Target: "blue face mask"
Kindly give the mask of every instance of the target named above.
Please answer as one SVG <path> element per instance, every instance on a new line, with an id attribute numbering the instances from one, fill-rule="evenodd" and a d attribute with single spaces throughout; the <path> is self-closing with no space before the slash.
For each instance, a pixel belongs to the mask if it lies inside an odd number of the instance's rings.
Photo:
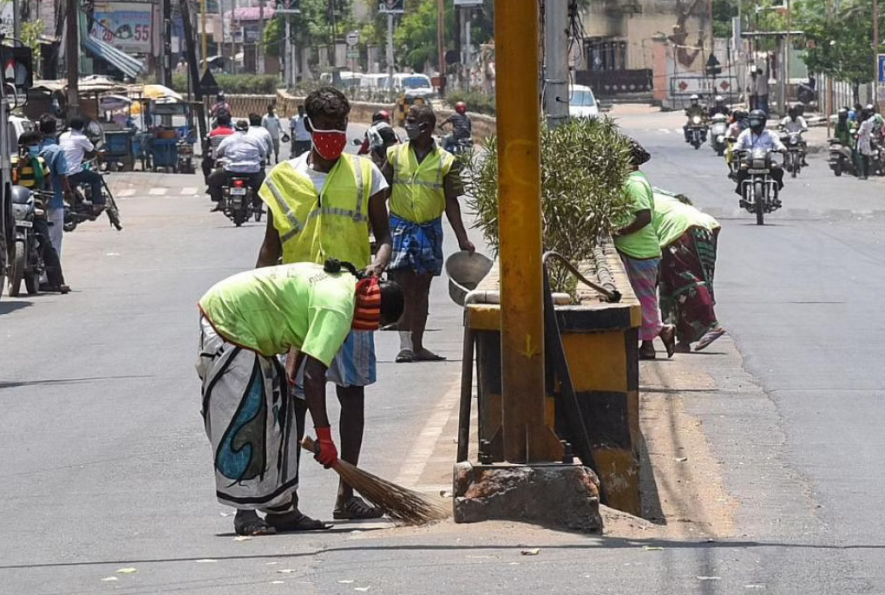
<path id="1" fill-rule="evenodd" d="M 37 145 L 34 146 L 32 146 L 28 147 L 28 151 L 31 157 L 39 157 L 40 147 Z"/>

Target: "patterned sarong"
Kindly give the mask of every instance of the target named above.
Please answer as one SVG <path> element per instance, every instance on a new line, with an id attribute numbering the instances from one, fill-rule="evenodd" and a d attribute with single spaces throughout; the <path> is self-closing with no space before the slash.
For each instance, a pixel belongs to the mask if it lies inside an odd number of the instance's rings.
<path id="1" fill-rule="evenodd" d="M 620 254 L 621 259 L 624 265 L 633 290 L 641 305 L 642 325 L 639 332 L 639 340 L 644 341 L 652 341 L 659 335 L 663 327 L 659 310 L 657 291 L 658 272 L 660 259 L 656 258 L 639 260 Z"/>
<path id="2" fill-rule="evenodd" d="M 705 228 L 692 227 L 678 239 L 664 248 L 661 264 L 660 301 L 663 317 L 668 322 L 676 325 L 677 337 L 681 342 L 692 343 L 698 341 L 704 334 L 718 326 L 714 309 L 715 301 L 713 290 L 713 282 L 717 248 L 715 235 Z"/>
<path id="3" fill-rule="evenodd" d="M 302 400 L 290 396 L 283 370 L 278 360 L 229 343 L 217 334 L 205 317 L 201 317 L 201 337 L 197 371 L 202 381 L 202 413 L 206 430 L 213 452 L 217 499 L 223 504 L 243 509 L 283 512 L 291 506 L 297 490 L 301 439 L 304 433 L 306 406 Z"/>
<path id="4" fill-rule="evenodd" d="M 411 269 L 419 274 L 441 275 L 443 266 L 443 231 L 441 218 L 425 223 L 420 224 L 411 222 L 391 214 L 390 223 L 392 238 L 392 256 L 388 269 L 393 270 Z"/>

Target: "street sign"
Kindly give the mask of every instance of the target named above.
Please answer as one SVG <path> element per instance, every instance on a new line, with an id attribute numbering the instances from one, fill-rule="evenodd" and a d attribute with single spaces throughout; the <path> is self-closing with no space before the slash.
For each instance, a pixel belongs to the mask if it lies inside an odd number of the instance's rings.
<path id="1" fill-rule="evenodd" d="M 885 54 L 878 54 L 878 83 L 885 83 Z"/>
<path id="2" fill-rule="evenodd" d="M 346 57 L 349 59 L 357 59 L 361 56 L 359 50 L 355 49 L 349 49 L 347 52 Z"/>
<path id="3" fill-rule="evenodd" d="M 345 40 L 348 46 L 352 47 L 357 45 L 359 42 L 359 31 L 351 31 L 347 33 Z"/>
<path id="4" fill-rule="evenodd" d="M 386 14 L 404 14 L 404 0 L 381 0 L 379 6 L 379 13 Z"/>
<path id="5" fill-rule="evenodd" d="M 454 6 L 459 7 L 467 8 L 476 7 L 483 7 L 483 0 L 454 0 Z"/>
<path id="6" fill-rule="evenodd" d="M 209 68 L 206 68 L 200 81 L 200 86 L 203 94 L 208 95 L 216 94 L 221 90 L 214 76 Z"/>
<path id="7" fill-rule="evenodd" d="M 285 15 L 292 14 L 301 14 L 300 1 L 302 0 L 277 0 L 275 6 L 275 14 Z"/>

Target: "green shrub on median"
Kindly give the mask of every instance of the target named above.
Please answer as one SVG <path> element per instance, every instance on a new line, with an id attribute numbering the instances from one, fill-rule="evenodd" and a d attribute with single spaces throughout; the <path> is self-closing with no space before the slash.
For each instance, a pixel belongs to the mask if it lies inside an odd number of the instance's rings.
<path id="1" fill-rule="evenodd" d="M 614 122 L 606 117 L 592 120 L 576 119 L 553 130 L 541 128 L 541 191 L 544 251 L 555 250 L 575 264 L 591 259 L 598 236 L 611 232 L 628 210 L 628 202 L 623 192 L 623 181 L 630 171 L 630 150 L 627 138 L 619 132 Z M 484 152 L 475 153 L 464 161 L 464 175 L 467 193 L 467 204 L 476 214 L 475 227 L 481 229 L 489 245 L 497 252 L 499 241 L 498 214 L 498 154 L 497 139 L 493 137 L 486 142 Z M 553 290 L 570 291 L 575 286 L 565 271 L 557 268 L 551 271 Z"/>

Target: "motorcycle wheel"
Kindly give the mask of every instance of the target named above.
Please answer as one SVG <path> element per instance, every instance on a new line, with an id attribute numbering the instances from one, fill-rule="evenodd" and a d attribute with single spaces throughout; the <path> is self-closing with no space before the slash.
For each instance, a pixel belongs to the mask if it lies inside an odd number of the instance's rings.
<path id="1" fill-rule="evenodd" d="M 122 230 L 122 226 L 119 211 L 113 197 L 108 194 L 107 201 L 106 212 L 111 225 L 118 231 Z"/>
<path id="2" fill-rule="evenodd" d="M 260 208 L 254 211 L 254 221 L 256 222 L 260 222 L 262 217 L 262 212 Z"/>
<path id="3" fill-rule="evenodd" d="M 754 186 L 756 221 L 757 225 L 764 225 L 764 189 L 761 182 L 757 182 Z"/>
<path id="4" fill-rule="evenodd" d="M 233 215 L 233 221 L 236 227 L 241 227 L 245 221 L 249 217 L 245 210 L 241 209 L 234 212 Z"/>
<path id="5" fill-rule="evenodd" d="M 843 172 L 841 164 L 835 164 L 833 168 L 834 175 L 837 177 L 841 177 L 841 176 Z"/>
<path id="6" fill-rule="evenodd" d="M 35 272 L 28 275 L 24 278 L 26 290 L 29 295 L 35 295 L 39 293 L 40 279 L 40 272 Z"/>
<path id="7" fill-rule="evenodd" d="M 15 246 L 15 253 L 9 277 L 9 295 L 12 297 L 18 297 L 20 294 L 21 283 L 23 279 L 26 261 L 26 249 L 24 241 L 16 241 Z"/>

